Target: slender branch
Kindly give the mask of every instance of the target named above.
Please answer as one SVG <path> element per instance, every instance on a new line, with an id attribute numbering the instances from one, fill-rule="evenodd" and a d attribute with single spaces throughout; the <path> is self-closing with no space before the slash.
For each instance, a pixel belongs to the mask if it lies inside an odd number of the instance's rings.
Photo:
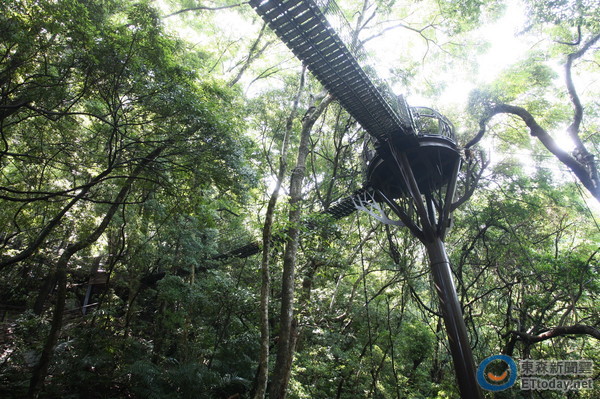
<path id="1" fill-rule="evenodd" d="M 474 162 L 473 161 L 474 156 L 469 152 L 468 162 L 467 166 L 466 175 L 464 179 L 464 191 L 458 199 L 450 205 L 450 213 L 469 200 L 474 193 L 483 174 L 490 162 L 484 159 L 483 155 L 480 156 L 481 161 L 481 165 L 478 171 L 475 170 L 478 163 L 476 158 Z M 465 150 L 466 154 L 469 150 Z"/>
<path id="2" fill-rule="evenodd" d="M 0 263 L 0 270 L 15 263 L 19 262 L 34 254 L 37 249 L 42 245 L 46 238 L 61 221 L 64 215 L 78 202 L 88 193 L 90 189 L 110 173 L 112 169 L 109 168 L 92 179 L 87 185 L 82 187 L 81 191 L 52 218 L 42 229 L 34 241 L 31 242 L 29 246 L 18 254 L 2 260 Z"/>
<path id="3" fill-rule="evenodd" d="M 465 150 L 466 150 L 478 143 L 483 137 L 485 135 L 486 129 L 487 124 L 495 114 L 488 113 L 484 117 L 480 119 L 479 124 L 479 130 L 475 136 L 464 146 Z"/>
<path id="4" fill-rule="evenodd" d="M 7 187 L 0 186 L 0 192 L 5 191 L 15 195 L 15 196 L 0 194 L 0 199 L 5 201 L 29 203 L 39 201 L 49 201 L 56 197 L 67 198 L 76 198 L 78 195 L 72 193 L 80 192 L 79 191 L 109 180 L 122 179 L 130 178 L 128 175 L 115 175 L 113 176 L 108 176 L 101 179 L 97 179 L 95 178 L 89 182 L 75 187 L 55 192 L 49 191 L 28 191 L 18 190 Z M 112 203 L 111 201 L 98 201 L 87 198 L 83 198 L 84 200 L 92 202 L 105 203 L 105 202 Z M 16 195 L 30 195 L 30 197 L 17 197 Z M 154 180 L 143 178 L 139 179 L 154 182 Z M 111 166 L 110 171 L 116 168 Z"/>
<path id="5" fill-rule="evenodd" d="M 578 37 L 577 35 L 577 40 L 574 42 L 569 42 L 557 41 L 557 43 L 566 45 L 575 46 L 580 44 L 582 38 L 581 25 L 578 25 L 577 27 Z"/>
<path id="6" fill-rule="evenodd" d="M 418 34 L 427 42 L 434 41 L 424 35 L 424 31 L 428 29 L 433 28 L 433 25 L 429 24 L 421 28 L 416 28 L 404 23 L 400 22 L 393 25 L 386 27 L 380 31 L 368 37 L 363 40 L 363 44 L 374 39 L 379 37 L 392 30 L 400 28 L 406 29 Z"/>
<path id="7" fill-rule="evenodd" d="M 243 2 L 231 5 L 213 7 L 205 6 L 200 6 L 183 9 L 177 11 L 173 13 L 167 15 L 162 18 L 166 18 L 165 19 L 176 15 L 188 12 L 197 11 L 215 11 L 224 9 L 228 9 L 238 7 L 245 5 L 249 3 L 250 2 L 247 1 Z"/>
<path id="8" fill-rule="evenodd" d="M 261 41 L 266 30 L 267 24 L 265 23 L 262 27 L 257 38 L 252 44 L 248 53 L 244 61 L 242 66 L 234 78 L 230 80 L 227 84 L 228 88 L 234 86 L 242 77 L 245 72 L 255 60 L 263 54 L 267 48 L 275 42 L 275 40 L 267 41 L 263 46 L 259 48 L 260 41 Z"/>

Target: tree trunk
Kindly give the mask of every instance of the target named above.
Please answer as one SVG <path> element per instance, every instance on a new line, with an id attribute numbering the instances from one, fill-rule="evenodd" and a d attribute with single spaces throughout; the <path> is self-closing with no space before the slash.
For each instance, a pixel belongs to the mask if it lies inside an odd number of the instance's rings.
<path id="1" fill-rule="evenodd" d="M 275 209 L 283 179 L 287 170 L 287 156 L 289 144 L 289 138 L 292 132 L 293 122 L 296 118 L 299 100 L 304 88 L 305 74 L 306 69 L 302 68 L 298 92 L 292 105 L 292 109 L 287 119 L 285 129 L 276 184 L 269 200 L 263 230 L 263 240 L 261 270 L 260 330 L 261 330 L 260 353 L 256 387 L 253 399 L 263 399 L 267 391 L 268 375 L 268 364 L 270 340 L 269 321 L 269 300 L 270 284 L 269 261 L 270 246 L 272 235 L 272 226 Z"/>
<path id="2" fill-rule="evenodd" d="M 300 203 L 302 198 L 302 187 L 305 175 L 306 161 L 309 151 L 309 140 L 313 125 L 333 99 L 330 95 L 326 96 L 317 107 L 311 106 L 303 119 L 300 143 L 296 165 L 291 175 L 290 188 L 290 199 L 289 226 L 283 261 L 282 290 L 280 324 L 279 337 L 275 367 L 269 397 L 271 399 L 282 399 L 286 397 L 288 381 L 290 377 L 294 343 L 295 343 L 293 322 L 294 318 L 293 306 L 294 302 L 294 290 L 296 259 L 299 235 L 299 226 L 301 211 Z"/>
<path id="3" fill-rule="evenodd" d="M 54 350 L 59 334 L 61 328 L 65 304 L 66 292 L 66 275 L 67 265 L 73 253 L 67 249 L 62 255 L 56 265 L 56 270 L 54 274 L 58 283 L 56 303 L 52 320 L 51 327 L 38 363 L 33 371 L 28 392 L 28 398 L 35 398 L 43 385 L 44 380 L 53 355 Z"/>
<path id="4" fill-rule="evenodd" d="M 39 291 L 35 302 L 33 306 L 33 312 L 38 316 L 42 314 L 44 310 L 44 306 L 48 297 L 57 283 L 57 278 L 55 270 L 51 270 L 46 277 Z"/>

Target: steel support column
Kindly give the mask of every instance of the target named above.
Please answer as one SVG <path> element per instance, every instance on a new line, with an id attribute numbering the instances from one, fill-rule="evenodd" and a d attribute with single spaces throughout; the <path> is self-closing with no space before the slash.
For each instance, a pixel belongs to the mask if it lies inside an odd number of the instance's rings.
<path id="1" fill-rule="evenodd" d="M 450 265 L 442 238 L 437 237 L 434 241 L 424 242 L 429 258 L 434 284 L 439 298 L 440 306 L 446 329 L 448 340 L 460 393 L 462 399 L 482 399 L 483 395 L 476 378 L 476 370 L 464 320 L 451 273 Z"/>
<path id="2" fill-rule="evenodd" d="M 420 240 L 426 248 L 429 259 L 433 281 L 437 292 L 453 361 L 457 382 L 462 399 L 483 399 L 483 394 L 476 378 L 476 370 L 461 307 L 453 280 L 449 261 L 443 240 L 449 219 L 449 213 L 457 177 L 458 167 L 453 168 L 454 174 L 448 183 L 441 218 L 437 220 L 434 207 L 431 203 L 431 192 L 422 194 L 414 174 L 413 168 L 405 152 L 399 151 L 392 146 L 390 151 L 397 166 L 418 215 L 414 222 L 421 226 L 410 229 Z M 403 210 L 398 208 L 394 211 L 400 216 L 406 218 L 407 216 Z M 419 233 L 414 232 L 420 229 Z"/>

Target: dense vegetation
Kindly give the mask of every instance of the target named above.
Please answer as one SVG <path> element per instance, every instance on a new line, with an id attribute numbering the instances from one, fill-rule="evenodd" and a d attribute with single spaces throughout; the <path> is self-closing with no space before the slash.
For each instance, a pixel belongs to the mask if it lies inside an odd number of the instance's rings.
<path id="1" fill-rule="evenodd" d="M 364 131 L 319 85 L 246 4 L 227 0 L 16 0 L 0 2 L 0 398 L 85 398 L 454 398 L 458 397 L 446 336 L 423 248 L 406 230 L 380 223 L 361 212 L 336 222 L 318 213 L 362 186 Z M 508 5 L 492 1 L 338 1 L 354 30 L 355 37 L 375 59 L 382 57 L 380 43 L 392 41 L 395 49 L 378 60 L 388 80 L 410 97 L 424 99 L 454 121 L 472 174 L 463 175 L 472 185 L 462 187 L 470 197 L 455 212 L 447 244 L 476 362 L 501 352 L 518 359 L 591 359 L 600 370 L 600 181 L 596 159 L 600 156 L 599 115 L 600 11 L 596 2 L 583 0 L 525 1 L 521 39 L 532 47 L 492 79 L 479 78 L 477 59 L 487 48 L 481 29 L 502 17 Z M 517 386 L 486 398 L 599 398 L 599 373 L 594 370 L 595 389 L 568 392 L 522 391 Z M 476 84 L 466 101 L 443 101 L 456 80 Z M 259 243 L 263 253 L 247 257 L 218 257 L 253 241 Z"/>

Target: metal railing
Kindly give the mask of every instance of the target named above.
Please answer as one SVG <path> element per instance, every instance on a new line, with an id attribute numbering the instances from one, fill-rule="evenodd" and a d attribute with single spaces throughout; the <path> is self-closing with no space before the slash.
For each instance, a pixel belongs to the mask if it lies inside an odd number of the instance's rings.
<path id="1" fill-rule="evenodd" d="M 417 132 L 418 137 L 436 136 L 444 138 L 456 144 L 456 139 L 453 124 L 443 115 L 433 109 L 426 107 L 410 107 Z"/>

